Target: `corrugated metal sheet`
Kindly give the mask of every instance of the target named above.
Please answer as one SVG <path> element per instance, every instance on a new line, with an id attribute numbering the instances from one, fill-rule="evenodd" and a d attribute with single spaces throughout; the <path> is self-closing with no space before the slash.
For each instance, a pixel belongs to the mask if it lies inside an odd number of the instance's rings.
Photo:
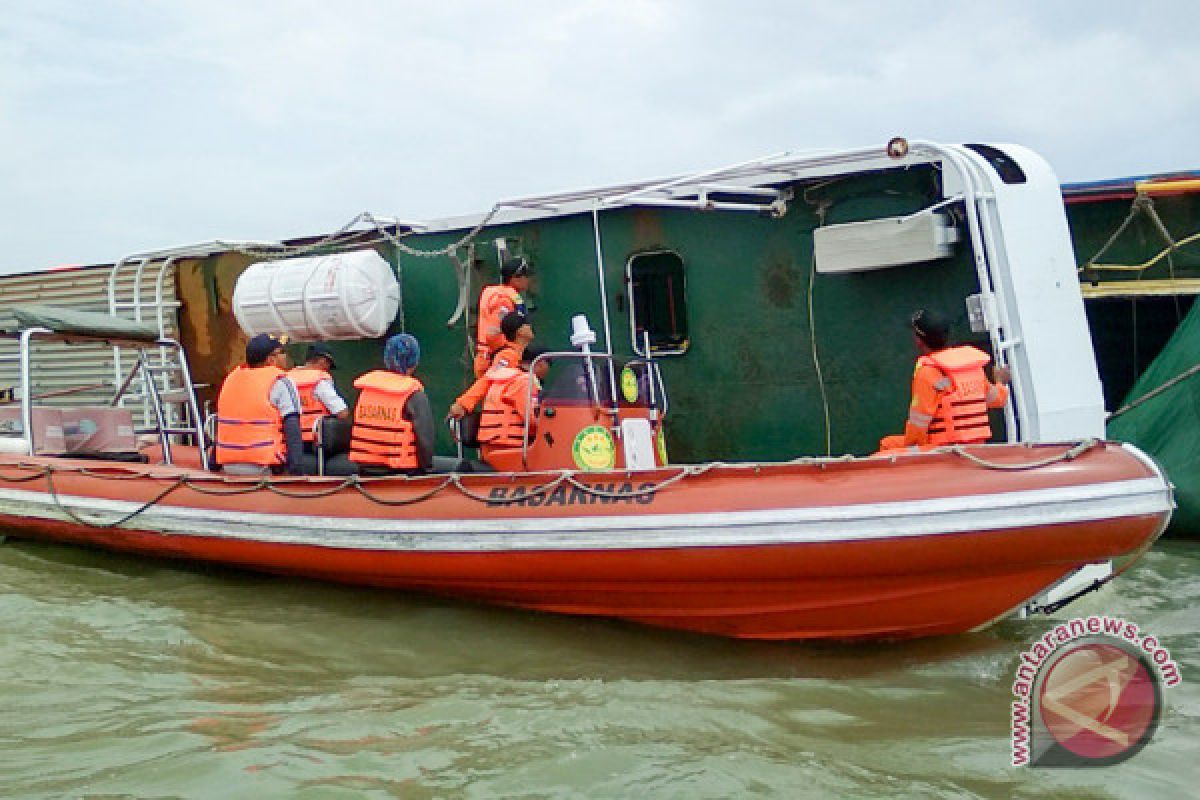
<path id="1" fill-rule="evenodd" d="M 113 348 L 102 345 L 71 345 L 45 343 L 34 346 L 31 368 L 34 395 L 53 394 L 82 386 L 94 387 L 81 392 L 47 397 L 37 402 L 48 405 L 107 404 L 116 388 Z M 107 313 L 109 309 L 108 282 L 112 267 L 108 265 L 95 266 L 0 277 L 0 327 L 11 330 L 16 326 L 10 310 L 21 305 L 40 304 Z M 19 386 L 18 348 L 15 340 L 0 338 L 0 388 Z M 155 285 L 158 274 L 157 264 L 145 270 L 137 281 L 140 285 L 143 320 L 155 324 Z M 177 299 L 173 268 L 164 277 L 164 327 L 168 336 L 177 337 Z M 126 266 L 118 276 L 117 299 L 122 304 L 132 304 L 136 270 Z M 123 348 L 121 359 L 125 371 L 134 361 L 133 352 Z M 136 317 L 133 308 L 123 307 L 117 315 L 129 318 Z"/>

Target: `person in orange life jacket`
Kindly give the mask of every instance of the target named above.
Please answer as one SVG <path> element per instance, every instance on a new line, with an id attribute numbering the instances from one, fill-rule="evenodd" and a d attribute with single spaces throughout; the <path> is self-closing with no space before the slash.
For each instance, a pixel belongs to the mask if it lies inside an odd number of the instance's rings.
<path id="1" fill-rule="evenodd" d="M 302 475 L 301 458 L 303 447 L 300 425 L 300 399 L 294 385 L 284 372 L 287 356 L 280 341 L 266 334 L 259 334 L 250 339 L 246 346 L 246 364 L 238 367 L 226 377 L 219 394 L 217 404 L 216 461 L 225 472 L 236 474 L 263 474 L 271 471 Z"/>
<path id="2" fill-rule="evenodd" d="M 489 384 L 482 402 L 482 413 L 477 437 L 480 443 L 480 453 L 483 460 L 494 468 L 501 471 L 516 468 L 513 461 L 498 451 L 510 451 L 523 447 L 527 433 L 531 439 L 536 432 L 535 410 L 538 404 L 542 381 L 549 367 L 549 361 L 541 360 L 531 372 L 530 365 L 545 351 L 532 344 L 524 350 L 519 369 L 495 364 L 484 374 Z"/>
<path id="3" fill-rule="evenodd" d="M 355 407 L 349 459 L 357 464 L 363 475 L 399 473 L 413 475 L 426 473 L 432 469 L 435 429 L 430 404 L 420 381 L 412 376 L 421 358 L 418 340 L 410 334 L 402 333 L 391 336 L 385 344 L 384 359 L 386 369 L 368 372 L 355 380 L 354 386 L 361 391 Z"/>
<path id="4" fill-rule="evenodd" d="M 336 368 L 334 356 L 327 346 L 318 343 L 309 346 L 304 365 L 291 370 L 287 375 L 296 386 L 300 399 L 302 436 L 307 447 L 315 440 L 314 429 L 317 420 L 325 416 L 332 416 L 342 419 L 349 419 L 349 410 L 346 402 L 338 393 L 329 372 Z"/>
<path id="5" fill-rule="evenodd" d="M 987 409 L 1003 407 L 1007 401 L 1010 373 L 1007 367 L 997 367 L 994 371 L 995 384 L 988 381 L 983 369 L 991 360 L 987 353 L 970 346 L 947 347 L 948 325 L 927 309 L 913 313 L 910 322 L 920 356 L 917 361 L 912 384 L 912 397 L 904 434 L 883 437 L 879 450 L 884 451 L 915 447 L 985 442 L 992 437 Z"/>
<path id="6" fill-rule="evenodd" d="M 526 313 L 526 307 L 521 293 L 529 290 L 529 264 L 522 258 L 507 259 L 501 266 L 502 284 L 485 286 L 480 294 L 474 362 L 473 367 L 476 378 L 480 378 L 489 367 L 496 353 L 505 346 L 506 342 L 500 323 L 506 315 L 515 311 Z"/>
<path id="7" fill-rule="evenodd" d="M 500 324 L 502 334 L 505 344 L 495 354 L 488 368 L 497 366 L 504 368 L 519 369 L 524 351 L 534 339 L 534 331 L 526 316 L 520 312 L 512 312 L 503 317 Z M 492 381 L 485 372 L 451 405 L 449 417 L 460 418 L 474 410 L 484 398 L 488 391 Z"/>

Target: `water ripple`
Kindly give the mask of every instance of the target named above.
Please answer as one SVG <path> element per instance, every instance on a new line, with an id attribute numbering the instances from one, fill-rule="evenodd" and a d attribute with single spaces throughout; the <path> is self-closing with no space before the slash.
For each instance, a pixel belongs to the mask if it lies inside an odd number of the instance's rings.
<path id="1" fill-rule="evenodd" d="M 1185 796 L 1197 782 L 1194 744 L 1200 732 L 1200 544 L 1166 541 L 1122 581 L 1065 612 L 1123 615 L 1160 636 L 1183 667 L 1185 683 L 1168 692 L 1169 713 L 1151 747 L 1117 770 L 1015 771 L 1008 767 L 1008 694 L 1019 651 L 1050 627 L 1052 620 L 1010 621 L 982 634 L 896 645 L 860 647 L 733 642 L 608 622 L 498 610 L 398 594 L 337 587 L 34 544 L 0 546 L 0 730 L 0 795 L 7 797 L 614 797 L 1034 797 Z"/>

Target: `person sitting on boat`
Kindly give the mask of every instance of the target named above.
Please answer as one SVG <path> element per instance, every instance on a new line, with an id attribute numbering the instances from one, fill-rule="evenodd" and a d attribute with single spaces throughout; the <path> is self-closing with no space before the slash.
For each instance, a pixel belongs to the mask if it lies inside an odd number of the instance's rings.
<path id="1" fill-rule="evenodd" d="M 285 471 L 294 475 L 302 474 L 301 461 L 303 446 L 300 425 L 300 400 L 295 386 L 283 371 L 288 359 L 281 342 L 268 334 L 257 334 L 246 344 L 246 364 L 238 367 L 225 378 L 217 400 L 216 462 L 226 472 L 236 474 L 261 474 Z"/>
<path id="2" fill-rule="evenodd" d="M 991 360 L 988 354 L 972 346 L 947 347 L 949 326 L 932 312 L 922 309 L 914 313 L 910 321 L 919 353 L 912 383 L 912 397 L 904 434 L 890 435 L 880 441 L 880 450 L 885 451 L 916 447 L 987 442 L 992 436 L 987 409 L 1003 407 L 1008 399 L 1009 369 L 1000 365 L 994 371 L 995 384 L 988 381 L 984 369 Z"/>
<path id="3" fill-rule="evenodd" d="M 385 344 L 384 359 L 386 369 L 368 372 L 355 380 L 354 386 L 361 391 L 355 407 L 349 457 L 364 475 L 401 473 L 410 475 L 423 474 L 432 470 L 435 433 L 434 422 L 428 398 L 420 381 L 413 376 L 420 359 L 420 347 L 417 339 L 410 334 L 402 333 L 391 336 Z"/>
<path id="4" fill-rule="evenodd" d="M 315 428 L 319 419 L 326 416 L 332 416 L 342 420 L 349 420 L 348 405 L 338 392 L 329 373 L 337 367 L 332 352 L 326 345 L 318 343 L 309 346 L 304 365 L 292 369 L 288 374 L 299 394 L 301 413 L 301 429 L 306 448 L 310 448 L 315 438 Z"/>
<path id="5" fill-rule="evenodd" d="M 473 367 L 476 378 L 481 378 L 491 365 L 495 355 L 507 344 L 501 328 L 501 322 L 506 315 L 515 311 L 525 313 L 526 309 L 521 293 L 529 288 L 529 264 L 522 258 L 507 259 L 501 266 L 501 283 L 485 286 L 479 297 L 479 310 L 474 361 Z"/>
<path id="6" fill-rule="evenodd" d="M 488 369 L 498 366 L 504 368 L 520 369 L 524 351 L 534 339 L 534 331 L 526 315 L 521 312 L 511 312 L 502 318 L 500 324 L 504 345 L 494 355 Z M 460 418 L 474 410 L 484 398 L 491 383 L 486 371 L 451 405 L 449 417 Z"/>
<path id="7" fill-rule="evenodd" d="M 477 438 L 482 459 L 494 469 L 505 471 L 519 468 L 519 463 L 513 457 L 523 446 L 526 440 L 526 421 L 530 419 L 528 432 L 533 433 L 532 411 L 537 406 L 541 385 L 550 364 L 545 360 L 538 362 L 537 370 L 531 373 L 530 364 L 545 351 L 535 346 L 531 345 L 523 348 L 517 368 L 511 367 L 506 359 L 498 357 L 483 379 L 479 380 L 452 405 L 449 416 L 460 418 L 483 402 Z"/>

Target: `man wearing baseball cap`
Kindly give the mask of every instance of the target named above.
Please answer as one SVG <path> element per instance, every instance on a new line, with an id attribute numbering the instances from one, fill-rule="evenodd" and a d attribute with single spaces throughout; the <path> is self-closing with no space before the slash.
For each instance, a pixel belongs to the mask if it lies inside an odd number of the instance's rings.
<path id="1" fill-rule="evenodd" d="M 333 416 L 344 420 L 349 418 L 348 405 L 337 391 L 330 373 L 337 366 L 332 352 L 325 344 L 315 343 L 308 347 L 304 365 L 292 369 L 288 375 L 299 393 L 301 417 L 300 421 L 303 439 L 307 446 L 315 440 L 315 426 L 322 417 Z"/>
<path id="2" fill-rule="evenodd" d="M 248 475 L 286 472 L 295 475 L 302 474 L 301 458 L 303 447 L 300 425 L 300 402 L 296 387 L 283 371 L 288 360 L 281 341 L 267 334 L 257 334 L 246 344 L 246 363 L 234 369 L 223 382 L 217 401 L 216 461 L 227 473 Z"/>

